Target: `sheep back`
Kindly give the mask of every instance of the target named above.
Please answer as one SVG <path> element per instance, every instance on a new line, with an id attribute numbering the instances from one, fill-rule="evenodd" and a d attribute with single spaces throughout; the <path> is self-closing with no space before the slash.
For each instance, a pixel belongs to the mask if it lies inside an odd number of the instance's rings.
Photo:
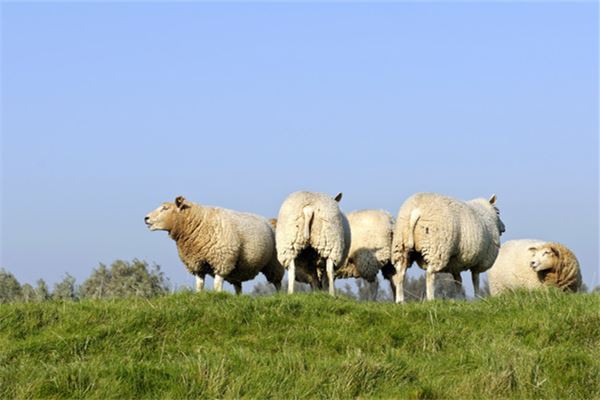
<path id="1" fill-rule="evenodd" d="M 393 236 L 392 255 L 392 263 L 405 262 L 409 265 L 415 260 L 423 269 L 432 264 L 436 272 L 458 272 L 469 269 L 479 272 L 483 272 L 491 267 L 497 255 L 500 244 L 500 232 L 497 226 L 496 212 L 486 199 L 477 199 L 465 202 L 435 193 L 420 193 L 412 196 L 404 202 L 399 211 Z"/>
<path id="2" fill-rule="evenodd" d="M 391 253 L 393 222 L 392 216 L 386 211 L 382 210 L 361 210 L 349 213 L 347 216 L 352 236 L 347 260 L 344 266 L 338 271 L 337 275 L 341 278 L 363 278 L 369 281 L 375 280 L 380 269 L 385 265 L 391 262 Z"/>
<path id="3" fill-rule="evenodd" d="M 267 220 L 257 215 L 235 211 L 217 207 L 207 207 L 196 204 L 190 202 L 190 206 L 181 212 L 175 225 L 170 234 L 176 242 L 180 257 L 190 272 L 197 274 L 202 272 L 221 275 L 228 281 L 232 283 L 240 282 L 252 279 L 269 263 L 274 253 L 274 239 L 272 230 Z"/>
<path id="4" fill-rule="evenodd" d="M 337 269 L 343 264 L 347 256 L 350 240 L 350 229 L 346 217 L 342 214 L 336 201 L 326 194 L 310 192 L 296 192 L 289 195 L 282 204 L 277 220 L 276 238 L 278 258 L 281 264 L 286 268 L 304 249 L 313 248 L 321 259 L 332 259 Z"/>

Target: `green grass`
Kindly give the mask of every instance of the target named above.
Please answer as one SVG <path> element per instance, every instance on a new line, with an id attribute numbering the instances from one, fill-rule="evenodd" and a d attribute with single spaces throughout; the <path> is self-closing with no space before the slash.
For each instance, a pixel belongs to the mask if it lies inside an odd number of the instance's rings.
<path id="1" fill-rule="evenodd" d="M 357 302 L 341 298 L 333 299 L 324 294 L 284 295 L 256 298 L 223 294 L 180 294 L 149 300 L 131 300 L 64 302 L 0 305 L 0 398 L 287 398 L 513 398 L 600 398 L 600 295 L 584 294 L 568 295 L 551 291 L 535 293 L 518 293 L 477 301 L 440 301 L 402 305 Z"/>

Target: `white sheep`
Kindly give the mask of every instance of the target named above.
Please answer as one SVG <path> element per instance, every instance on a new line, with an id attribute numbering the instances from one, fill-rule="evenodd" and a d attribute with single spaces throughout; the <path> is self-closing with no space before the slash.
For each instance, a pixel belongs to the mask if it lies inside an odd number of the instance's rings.
<path id="1" fill-rule="evenodd" d="M 488 273 L 488 279 L 490 287 L 490 295 L 496 295 L 507 290 L 522 289 L 537 289 L 550 286 L 557 287 L 562 290 L 576 292 L 581 289 L 582 281 L 578 260 L 570 250 L 561 244 L 529 239 L 507 241 L 503 244 L 495 261 Z"/>
<path id="2" fill-rule="evenodd" d="M 351 235 L 351 243 L 346 263 L 336 273 L 337 278 L 361 278 L 369 282 L 369 292 L 371 299 L 375 300 L 378 292 L 378 272 L 383 269 L 385 278 L 386 272 L 391 266 L 391 252 L 393 225 L 393 218 L 387 211 L 379 210 L 362 210 L 352 212 L 347 214 Z"/>
<path id="3" fill-rule="evenodd" d="M 347 220 L 340 210 L 338 204 L 342 195 L 338 194 L 334 199 L 325 194 L 310 192 L 295 192 L 288 196 L 281 206 L 277 220 L 276 239 L 276 245 L 279 262 L 288 270 L 288 293 L 293 293 L 296 276 L 296 267 L 300 267 L 302 273 L 308 280 L 322 282 L 326 275 L 330 295 L 335 295 L 334 280 L 334 272 L 345 263 L 350 243 L 350 231 Z"/>
<path id="4" fill-rule="evenodd" d="M 479 290 L 479 274 L 490 268 L 494 262 L 500 246 L 500 236 L 505 230 L 504 224 L 500 219 L 498 210 L 495 206 L 496 198 L 495 194 L 489 200 L 476 199 L 465 202 L 435 193 L 419 193 L 412 196 L 404 202 L 399 211 L 393 236 L 392 259 L 396 272 L 392 277 L 396 290 L 396 302 L 404 302 L 404 293 L 403 288 L 406 270 L 415 260 L 421 268 L 426 270 L 426 289 L 428 301 L 434 298 L 435 273 L 447 272 L 452 274 L 458 286 L 462 289 L 461 271 L 471 270 L 472 278 L 476 296 L 480 295 Z"/>
<path id="5" fill-rule="evenodd" d="M 196 290 L 202 292 L 206 275 L 214 276 L 214 289 L 221 292 L 224 279 L 234 285 L 236 293 L 240 294 L 242 290 L 242 282 L 253 279 L 260 271 L 279 291 L 284 270 L 277 260 L 275 247 L 274 232 L 267 219 L 254 214 L 238 212 L 222 208 L 204 206 L 189 202 L 179 195 L 174 203 L 166 202 L 145 217 L 145 221 L 150 230 L 165 230 L 176 243 L 180 258 L 190 272 L 196 276 Z"/>

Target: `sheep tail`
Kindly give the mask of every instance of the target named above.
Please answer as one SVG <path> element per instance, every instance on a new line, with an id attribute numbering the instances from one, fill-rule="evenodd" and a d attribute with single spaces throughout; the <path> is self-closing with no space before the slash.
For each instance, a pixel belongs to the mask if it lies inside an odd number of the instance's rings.
<path id="1" fill-rule="evenodd" d="M 310 237 L 310 229 L 312 221 L 314 215 L 314 211 L 312 207 L 308 206 L 307 206 L 303 208 L 304 220 L 304 239 L 305 241 L 309 241 Z"/>
<path id="2" fill-rule="evenodd" d="M 417 221 L 421 218 L 421 213 L 420 209 L 416 208 L 411 211 L 409 219 L 408 236 L 406 244 L 406 249 L 410 250 L 414 249 L 414 232 Z"/>

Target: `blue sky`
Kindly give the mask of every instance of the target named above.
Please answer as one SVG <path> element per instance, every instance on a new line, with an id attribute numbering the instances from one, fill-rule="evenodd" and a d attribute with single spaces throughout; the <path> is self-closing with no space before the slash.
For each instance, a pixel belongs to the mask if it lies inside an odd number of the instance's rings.
<path id="1" fill-rule="evenodd" d="M 533 238 L 563 242 L 577 253 L 587 286 L 598 286 L 598 4 L 594 2 L 564 3 L 424 3 L 371 3 L 176 3 L 2 3 L 2 209 L 1 266 L 13 272 L 22 283 L 42 278 L 53 284 L 68 272 L 81 282 L 99 262 L 138 258 L 159 263 L 175 285 L 194 283 L 179 260 L 174 243 L 164 233 L 148 232 L 142 221 L 147 212 L 181 194 L 192 201 L 273 216 L 288 193 L 301 189 L 344 194 L 342 209 L 383 208 L 395 214 L 404 200 L 415 192 L 434 191 L 464 199 L 496 195 L 507 230 L 504 239 Z"/>

